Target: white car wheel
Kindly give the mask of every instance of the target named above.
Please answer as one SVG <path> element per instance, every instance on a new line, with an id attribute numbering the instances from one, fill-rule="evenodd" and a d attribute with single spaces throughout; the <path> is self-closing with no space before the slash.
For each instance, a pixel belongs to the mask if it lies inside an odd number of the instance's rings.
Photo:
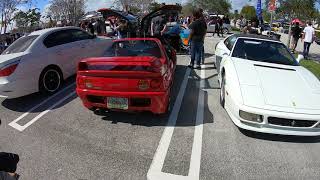
<path id="1" fill-rule="evenodd" d="M 43 71 L 40 78 L 40 91 L 46 94 L 52 94 L 56 92 L 60 89 L 62 82 L 62 76 L 60 70 L 57 68 L 51 67 L 53 68 L 48 68 Z"/>

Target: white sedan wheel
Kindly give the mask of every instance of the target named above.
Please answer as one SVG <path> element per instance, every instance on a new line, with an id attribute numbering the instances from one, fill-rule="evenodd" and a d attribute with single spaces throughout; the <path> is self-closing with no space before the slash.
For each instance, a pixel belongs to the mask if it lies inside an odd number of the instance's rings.
<path id="1" fill-rule="evenodd" d="M 40 81 L 41 82 L 40 87 L 41 91 L 47 94 L 51 94 L 54 93 L 59 90 L 60 87 L 62 82 L 62 77 L 60 71 L 55 68 L 50 68 L 46 70 L 45 70 L 42 75 Z"/>

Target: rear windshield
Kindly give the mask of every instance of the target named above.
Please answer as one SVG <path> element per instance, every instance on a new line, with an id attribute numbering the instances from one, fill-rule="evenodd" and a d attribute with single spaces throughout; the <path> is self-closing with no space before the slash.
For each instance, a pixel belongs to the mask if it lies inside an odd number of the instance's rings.
<path id="1" fill-rule="evenodd" d="M 161 58 L 161 53 L 160 49 L 158 45 L 155 41 L 147 40 L 136 40 L 132 41 L 124 41 L 114 42 L 114 44 L 109 48 L 105 51 L 104 56 L 107 57 L 114 57 L 118 56 L 122 57 L 129 56 L 155 56 L 153 57 Z"/>
<path id="2" fill-rule="evenodd" d="M 3 52 L 2 54 L 8 54 L 24 52 L 28 47 L 29 49 L 29 47 L 38 36 L 39 35 L 32 35 L 30 36 L 26 36 L 22 37 L 17 40 L 12 44 L 4 51 Z"/>

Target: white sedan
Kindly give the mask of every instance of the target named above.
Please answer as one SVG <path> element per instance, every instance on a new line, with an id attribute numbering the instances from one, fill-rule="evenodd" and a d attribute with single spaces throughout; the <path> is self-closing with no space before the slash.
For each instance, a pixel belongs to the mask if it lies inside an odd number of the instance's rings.
<path id="1" fill-rule="evenodd" d="M 265 133 L 288 135 L 315 136 L 320 136 L 320 82 L 310 71 L 299 65 L 300 58 L 296 60 L 288 50 L 284 44 L 278 41 L 261 36 L 249 35 L 232 35 L 217 44 L 215 52 L 216 56 L 216 64 L 218 71 L 221 90 L 220 97 L 221 104 L 226 110 L 235 125 L 243 129 Z"/>
<path id="2" fill-rule="evenodd" d="M 49 94 L 55 93 L 61 86 L 64 80 L 74 74 L 75 74 L 78 61 L 87 57 L 100 56 L 109 44 L 111 45 L 111 40 L 103 38 L 98 38 L 76 27 L 62 27 L 60 28 L 53 28 L 36 31 L 26 36 L 19 38 L 0 55 L 0 96 L 10 98 L 14 98 L 40 91 Z"/>

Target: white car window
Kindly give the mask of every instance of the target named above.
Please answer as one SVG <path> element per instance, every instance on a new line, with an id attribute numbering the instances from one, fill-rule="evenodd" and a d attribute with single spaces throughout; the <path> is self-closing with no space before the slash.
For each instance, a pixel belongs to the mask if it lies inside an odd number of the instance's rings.
<path id="1" fill-rule="evenodd" d="M 17 40 L 12 44 L 4 51 L 3 52 L 2 54 L 9 54 L 23 52 L 31 45 L 38 36 L 39 35 L 32 35 L 30 36 L 26 36 L 22 37 Z"/>
<path id="2" fill-rule="evenodd" d="M 91 35 L 88 33 L 81 30 L 72 30 L 70 31 L 72 35 L 72 41 L 79 41 L 83 40 L 92 39 L 93 37 L 93 35 Z"/>
<path id="3" fill-rule="evenodd" d="M 62 31 L 54 32 L 46 37 L 43 43 L 48 48 L 49 48 L 60 45 L 72 42 L 72 37 L 70 31 L 71 30 L 60 30 Z"/>

